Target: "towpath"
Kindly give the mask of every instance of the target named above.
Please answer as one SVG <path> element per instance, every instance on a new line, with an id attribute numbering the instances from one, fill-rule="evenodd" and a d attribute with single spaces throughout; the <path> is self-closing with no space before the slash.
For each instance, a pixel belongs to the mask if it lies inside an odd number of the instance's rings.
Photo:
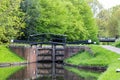
<path id="1" fill-rule="evenodd" d="M 120 48 L 114 47 L 115 46 L 106 45 L 102 45 L 103 48 L 110 50 L 119 54 L 120 54 Z"/>

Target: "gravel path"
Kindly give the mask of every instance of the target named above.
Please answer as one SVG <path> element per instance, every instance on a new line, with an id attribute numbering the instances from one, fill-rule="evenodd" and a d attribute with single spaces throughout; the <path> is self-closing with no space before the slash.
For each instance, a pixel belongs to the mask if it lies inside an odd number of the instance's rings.
<path id="1" fill-rule="evenodd" d="M 120 48 L 117 48 L 113 46 L 107 45 L 102 45 L 102 47 L 112 51 L 117 53 L 120 54 Z"/>

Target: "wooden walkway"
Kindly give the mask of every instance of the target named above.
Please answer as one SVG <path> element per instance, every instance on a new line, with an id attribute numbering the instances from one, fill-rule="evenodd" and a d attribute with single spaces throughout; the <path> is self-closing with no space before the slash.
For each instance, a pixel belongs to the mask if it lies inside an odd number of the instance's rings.
<path id="1" fill-rule="evenodd" d="M 106 45 L 102 45 L 102 47 L 106 49 L 117 53 L 120 54 L 120 48 L 114 47 L 115 46 Z"/>

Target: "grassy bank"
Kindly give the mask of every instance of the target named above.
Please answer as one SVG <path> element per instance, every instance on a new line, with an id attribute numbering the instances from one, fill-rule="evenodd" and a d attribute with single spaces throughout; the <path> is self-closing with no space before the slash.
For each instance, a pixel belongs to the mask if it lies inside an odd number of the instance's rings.
<path id="1" fill-rule="evenodd" d="M 106 66 L 108 67 L 106 71 L 102 74 L 100 76 L 98 79 L 99 80 L 119 80 L 120 78 L 120 73 L 117 73 L 116 70 L 118 68 L 120 68 L 120 61 L 117 59 L 120 58 L 120 55 L 105 49 L 99 46 L 90 46 L 94 53 L 94 56 L 92 56 L 87 52 L 79 53 L 74 56 L 70 58 L 65 60 L 65 62 L 76 65 L 91 66 Z"/>
<path id="2" fill-rule="evenodd" d="M 15 62 L 20 62 L 24 61 L 24 59 L 20 57 L 11 51 L 8 47 L 4 45 L 0 45 L 0 63 L 4 63 Z"/>

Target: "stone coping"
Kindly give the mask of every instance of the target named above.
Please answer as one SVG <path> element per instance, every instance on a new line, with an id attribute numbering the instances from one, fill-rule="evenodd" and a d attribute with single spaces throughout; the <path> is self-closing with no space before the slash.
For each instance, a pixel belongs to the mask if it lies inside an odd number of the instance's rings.
<path id="1" fill-rule="evenodd" d="M 27 62 L 17 62 L 5 63 L 0 63 L 0 67 L 4 67 L 15 66 L 24 65 L 30 63 L 26 61 Z"/>

